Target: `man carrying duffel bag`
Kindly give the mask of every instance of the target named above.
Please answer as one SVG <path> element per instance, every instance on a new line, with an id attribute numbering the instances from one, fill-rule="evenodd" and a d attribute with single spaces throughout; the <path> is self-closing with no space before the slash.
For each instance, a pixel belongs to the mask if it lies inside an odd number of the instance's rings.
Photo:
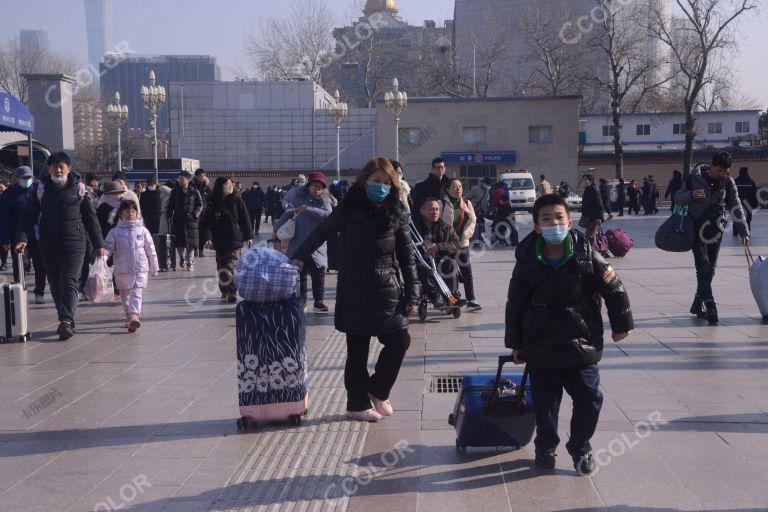
<path id="1" fill-rule="evenodd" d="M 511 348 L 514 361 L 519 364 L 526 360 L 531 378 L 531 393 L 536 420 L 535 466 L 542 469 L 553 469 L 555 465 L 555 452 L 560 440 L 557 432 L 559 411 L 563 388 L 571 396 L 573 403 L 570 438 L 566 447 L 579 474 L 591 474 L 595 469 L 590 442 L 596 428 L 603 398 L 599 388 L 600 379 L 597 364 L 601 358 L 603 347 L 603 323 L 601 313 L 601 298 L 605 300 L 615 343 L 626 338 L 634 325 L 627 293 L 615 270 L 594 250 L 581 232 L 573 230 L 567 205 L 563 199 L 554 194 L 540 197 L 533 207 L 534 231 L 522 241 L 516 251 L 516 263 L 510 283 L 506 311 L 505 347 Z"/>

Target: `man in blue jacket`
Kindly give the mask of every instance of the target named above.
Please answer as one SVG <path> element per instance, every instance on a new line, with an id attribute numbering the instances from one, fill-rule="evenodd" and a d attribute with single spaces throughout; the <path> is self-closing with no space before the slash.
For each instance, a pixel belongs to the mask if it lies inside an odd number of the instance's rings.
<path id="1" fill-rule="evenodd" d="M 57 333 L 62 341 L 71 338 L 75 331 L 75 317 L 78 301 L 78 281 L 86 251 L 86 237 L 90 238 L 95 254 L 100 257 L 106 254 L 100 229 L 91 197 L 86 191 L 86 187 L 78 174 L 71 172 L 70 159 L 66 153 L 60 152 L 51 155 L 46 162 L 48 173 L 42 176 L 26 206 L 20 222 L 16 250 L 22 253 L 33 237 L 34 227 L 39 217 L 39 242 L 52 295 L 58 312 L 59 322 Z"/>
<path id="2" fill-rule="evenodd" d="M 14 177 L 15 183 L 5 192 L 0 200 L 0 243 L 6 252 L 18 242 L 18 226 L 23 213 L 34 192 L 32 185 L 33 179 L 33 172 L 29 166 L 21 166 L 15 170 Z M 28 244 L 28 253 L 34 264 L 35 278 L 35 285 L 34 292 L 36 305 L 44 303 L 44 293 L 46 280 L 45 269 L 38 243 L 33 231 Z M 14 279 L 18 280 L 20 273 L 18 258 L 12 256 Z"/>

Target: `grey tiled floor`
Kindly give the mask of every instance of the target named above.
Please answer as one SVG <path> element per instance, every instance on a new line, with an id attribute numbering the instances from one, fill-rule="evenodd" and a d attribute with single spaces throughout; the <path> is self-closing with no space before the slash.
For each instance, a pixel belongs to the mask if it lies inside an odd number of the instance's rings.
<path id="1" fill-rule="evenodd" d="M 78 336 L 65 343 L 54 342 L 56 322 L 50 304 L 29 307 L 35 337 L 26 345 L 0 345 L 0 511 L 85 511 L 328 510 L 403 511 L 474 510 L 555 511 L 768 510 L 768 325 L 762 325 L 749 289 L 743 253 L 727 234 L 714 287 L 722 318 L 721 327 L 708 327 L 687 314 L 695 283 L 690 254 L 672 255 L 653 249 L 653 232 L 663 217 L 615 219 L 637 242 L 628 258 L 612 260 L 629 291 L 638 329 L 618 346 L 608 342 L 601 368 L 605 403 L 593 447 L 605 450 L 598 473 L 589 478 L 576 476 L 562 447 L 555 473 L 540 473 L 532 468 L 532 446 L 516 451 L 471 449 L 464 455 L 455 452 L 453 430 L 445 423 L 456 395 L 427 393 L 430 376 L 492 371 L 503 348 L 503 310 L 513 262 L 511 251 L 499 248 L 473 259 L 478 295 L 486 310 L 452 319 L 433 317 L 411 326 L 413 342 L 392 397 L 397 415 L 373 426 L 341 422 L 344 405 L 342 374 L 344 359 L 343 338 L 333 333 L 332 316 L 309 314 L 308 341 L 313 385 L 309 420 L 301 427 L 274 426 L 240 434 L 235 427 L 237 408 L 233 306 L 219 302 L 212 282 L 213 258 L 201 259 L 196 273 L 162 274 L 150 284 L 141 331 L 133 336 L 124 332 L 118 306 L 82 306 L 78 315 Z M 768 254 L 768 214 L 755 217 L 755 253 Z M 566 397 L 561 416 L 561 437 L 566 440 L 570 406 Z M 659 419 L 650 430 L 636 428 L 654 412 Z M 333 304 L 335 276 L 329 276 L 329 304 Z M 520 219 L 521 232 L 530 229 L 530 222 Z"/>

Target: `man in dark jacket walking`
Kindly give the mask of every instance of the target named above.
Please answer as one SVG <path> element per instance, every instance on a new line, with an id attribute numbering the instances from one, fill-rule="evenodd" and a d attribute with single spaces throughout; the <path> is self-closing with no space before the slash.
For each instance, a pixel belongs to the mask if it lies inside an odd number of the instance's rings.
<path id="1" fill-rule="evenodd" d="M 415 219 L 420 216 L 419 209 L 424 200 L 430 197 L 440 199 L 444 190 L 449 186 L 449 179 L 446 174 L 447 168 L 445 161 L 441 158 L 435 158 L 432 162 L 432 170 L 425 180 L 416 184 L 412 189 L 411 194 L 412 203 L 415 207 L 412 215 Z"/>
<path id="2" fill-rule="evenodd" d="M 75 316 L 78 300 L 79 279 L 86 251 L 86 236 L 90 240 L 96 254 L 101 257 L 106 254 L 101 233 L 92 200 L 79 176 L 70 170 L 70 159 L 66 153 L 59 152 L 51 155 L 46 162 L 48 174 L 41 178 L 27 204 L 19 226 L 16 248 L 17 252 L 23 252 L 34 236 L 35 224 L 39 222 L 39 242 L 52 295 L 58 312 L 59 326 L 57 332 L 61 341 L 71 338 L 75 331 Z"/>
<path id="3" fill-rule="evenodd" d="M 627 193 L 627 187 L 624 179 L 620 178 L 618 181 L 617 190 L 617 204 L 616 204 L 619 215 L 619 217 L 624 216 L 624 208 L 626 203 Z"/>
<path id="4" fill-rule="evenodd" d="M 198 191 L 191 183 L 192 175 L 187 171 L 182 171 L 178 179 L 179 185 L 172 190 L 168 203 L 167 216 L 171 224 L 181 268 L 190 271 L 194 271 L 194 253 L 199 244 L 199 227 L 204 207 L 203 199 Z"/>
<path id="5" fill-rule="evenodd" d="M 596 429 L 603 398 L 599 388 L 600 378 L 597 365 L 603 353 L 603 323 L 600 304 L 605 300 L 611 327 L 613 340 L 617 342 L 627 337 L 634 325 L 627 293 L 615 270 L 597 253 L 592 250 L 589 241 L 573 229 L 567 204 L 555 194 L 538 198 L 533 209 L 534 231 L 522 241 L 516 251 L 516 263 L 509 286 L 505 320 L 505 347 L 512 349 L 513 360 L 518 364 L 527 363 L 531 378 L 531 391 L 536 420 L 535 465 L 542 469 L 553 469 L 555 465 L 555 452 L 560 440 L 558 433 L 558 417 L 563 388 L 571 396 L 573 403 L 570 437 L 566 447 L 579 474 L 590 474 L 595 470 L 590 441 Z"/>
<path id="6" fill-rule="evenodd" d="M 266 196 L 264 192 L 260 187 L 259 182 L 253 182 L 252 187 L 243 194 L 243 199 L 247 208 L 250 217 L 253 222 L 253 232 L 257 237 L 259 232 L 261 223 L 261 218 L 266 200 Z"/>
<path id="7" fill-rule="evenodd" d="M 158 189 L 157 179 L 152 176 L 147 179 L 147 190 L 141 193 L 139 200 L 145 227 L 154 235 L 160 233 L 160 224 L 163 211 L 163 199 L 161 193 Z"/>
<path id="8" fill-rule="evenodd" d="M 599 181 L 599 190 L 601 201 L 603 205 L 604 210 L 608 215 L 608 219 L 612 219 L 610 195 L 610 189 L 605 179 L 601 178 Z"/>
<path id="9" fill-rule="evenodd" d="M 211 202 L 213 192 L 209 182 L 209 180 L 203 168 L 198 168 L 194 174 L 194 180 L 192 183 L 193 187 L 198 191 L 202 200 L 203 209 L 199 218 L 200 219 L 200 223 L 198 227 L 198 233 L 204 229 L 202 225 L 202 215 Z M 204 257 L 204 240 L 198 240 L 197 255 L 200 257 Z"/>
<path id="10" fill-rule="evenodd" d="M 730 211 L 734 219 L 744 219 L 745 216 L 734 180 L 727 174 L 732 162 L 731 156 L 727 151 L 714 154 L 711 165 L 701 163 L 693 171 L 676 197 L 676 204 L 688 207 L 688 215 L 692 220 L 697 234 L 692 250 L 696 269 L 697 289 L 690 312 L 700 318 L 707 318 L 709 325 L 717 325 L 719 320 L 715 301 L 713 296 L 712 283 L 714 277 L 725 224 L 725 211 Z M 735 226 L 745 246 L 750 242 L 750 231 L 746 222 L 735 222 Z"/>
<path id="11" fill-rule="evenodd" d="M 740 167 L 739 176 L 734 180 L 738 191 L 739 198 L 746 217 L 747 228 L 751 231 L 751 223 L 753 216 L 753 210 L 758 207 L 757 192 L 757 188 L 756 184 L 749 174 L 747 167 Z M 744 220 L 733 218 L 733 236 L 738 236 L 737 223 Z"/>
<path id="12" fill-rule="evenodd" d="M 582 199 L 582 218 L 579 224 L 585 230 L 585 234 L 588 239 L 593 237 L 604 220 L 604 208 L 600 193 L 592 175 L 585 175 L 586 184 Z"/>
<path id="13" fill-rule="evenodd" d="M 33 178 L 33 171 L 27 166 L 21 166 L 15 170 L 14 175 L 16 183 L 10 186 L 0 199 L 0 243 L 5 251 L 9 252 L 11 247 L 15 247 L 18 241 L 18 233 L 20 221 L 27 205 L 36 189 L 32 186 Z M 35 277 L 35 285 L 34 292 L 36 305 L 44 303 L 44 293 L 46 280 L 44 264 L 38 243 L 32 232 L 29 240 L 27 250 L 34 265 Z M 21 275 L 17 257 L 12 254 L 13 274 L 15 280 Z"/>
<path id="14" fill-rule="evenodd" d="M 416 228 L 424 241 L 423 254 L 434 258 L 439 272 L 448 287 L 453 293 L 457 288 L 456 275 L 457 269 L 455 259 L 460 250 L 460 241 L 452 227 L 440 218 L 441 213 L 440 202 L 435 197 L 424 198 L 419 211 L 419 217 L 414 221 Z M 436 309 L 444 309 L 446 305 L 445 299 L 442 295 L 435 279 L 429 270 L 417 265 L 419 280 L 427 297 Z"/>
<path id="15" fill-rule="evenodd" d="M 668 185 L 667 189 L 665 193 L 665 199 L 669 198 L 671 202 L 671 210 L 674 210 L 675 202 L 675 197 L 678 192 L 682 188 L 683 184 L 682 174 L 677 170 L 673 170 L 673 176 Z"/>

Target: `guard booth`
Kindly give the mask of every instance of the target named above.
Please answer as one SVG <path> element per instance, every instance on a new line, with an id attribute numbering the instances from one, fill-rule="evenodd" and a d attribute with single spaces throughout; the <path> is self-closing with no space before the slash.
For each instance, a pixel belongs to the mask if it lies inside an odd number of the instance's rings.
<path id="1" fill-rule="evenodd" d="M 43 170 L 44 163 L 50 153 L 48 149 L 32 139 L 32 134 L 35 129 L 35 119 L 23 103 L 15 97 L 0 91 L 0 172 L 4 178 L 8 178 L 16 168 L 22 165 L 26 165 L 32 168 L 34 174 L 36 169 Z"/>

